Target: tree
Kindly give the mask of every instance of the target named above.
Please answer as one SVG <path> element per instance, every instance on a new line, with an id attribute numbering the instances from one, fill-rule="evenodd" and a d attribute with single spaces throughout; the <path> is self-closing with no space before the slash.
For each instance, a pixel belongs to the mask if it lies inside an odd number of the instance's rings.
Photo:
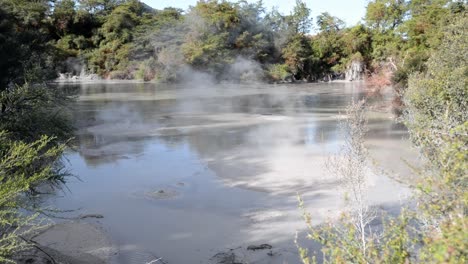
<path id="1" fill-rule="evenodd" d="M 301 34 L 305 34 L 309 33 L 310 30 L 312 25 L 312 20 L 310 16 L 311 11 L 307 6 L 305 2 L 301 0 L 296 0 L 296 5 L 295 5 L 292 13 L 289 17 L 291 27 L 294 31 L 296 34 L 301 33 Z"/>
<path id="2" fill-rule="evenodd" d="M 327 12 L 324 12 L 317 17 L 317 22 L 316 22 L 320 31 L 320 32 L 324 32 L 328 33 L 341 31 L 345 26 L 345 22 L 340 19 L 336 17 L 332 16 Z"/>
<path id="3" fill-rule="evenodd" d="M 468 48 L 466 44 L 468 39 L 468 33 L 467 29 L 468 19 L 464 14 L 456 17 L 452 24 L 444 28 L 444 40 L 427 62 L 427 72 L 414 74 L 410 77 L 408 88 L 405 94 L 405 99 L 407 106 L 406 124 L 410 130 L 411 138 L 428 162 L 426 167 L 421 172 L 419 185 L 422 217 L 426 221 L 428 234 L 424 239 L 426 243 L 422 250 L 422 261 L 432 261 L 450 263 L 463 263 L 467 261 L 466 250 L 468 243 L 466 239 L 468 219 L 467 215 L 468 199 L 466 192 L 468 185 L 468 154 L 467 145 L 468 125 L 467 118 L 468 114 L 467 79 L 468 67 L 466 63 L 468 59 Z"/>
<path id="4" fill-rule="evenodd" d="M 133 31 L 140 23 L 141 16 L 144 12 L 143 4 L 136 0 L 132 0 L 120 5 L 119 5 L 107 16 L 105 21 L 98 30 L 100 39 L 97 40 L 99 48 L 91 53 L 89 59 L 89 66 L 92 71 L 104 76 L 108 77 L 111 72 L 119 70 L 124 71 L 128 65 L 131 47 L 130 43 L 133 39 Z M 124 79 L 132 77 L 122 71 L 119 77 Z"/>
<path id="5" fill-rule="evenodd" d="M 365 21 L 373 33 L 373 57 L 379 61 L 384 61 L 390 58 L 393 62 L 397 56 L 398 57 L 401 49 L 400 46 L 403 40 L 397 29 L 403 23 L 407 8 L 404 0 L 373 0 L 375 1 L 370 1 L 366 9 Z"/>
<path id="6" fill-rule="evenodd" d="M 37 194 L 35 189 L 38 185 L 47 183 L 53 185 L 63 183 L 65 174 L 60 171 L 59 161 L 72 130 L 62 105 L 69 101 L 56 89 L 51 89 L 41 83 L 54 77 L 54 65 L 57 50 L 48 42 L 53 39 L 49 31 L 51 26 L 49 18 L 49 1 L 0 0 L 0 87 L 0 262 L 15 263 L 11 257 L 32 244 L 24 237 L 37 229 L 41 222 L 37 220 L 38 211 L 31 208 L 28 203 L 29 194 Z"/>
<path id="7" fill-rule="evenodd" d="M 374 30 L 381 33 L 394 30 L 403 22 L 406 10 L 406 4 L 404 0 L 375 0 L 369 2 L 366 9 L 366 14 L 365 19 L 368 25 Z"/>
<path id="8" fill-rule="evenodd" d="M 298 34 L 291 39 L 282 50 L 283 58 L 285 60 L 285 64 L 289 67 L 290 72 L 294 75 L 296 79 L 304 79 L 302 78 L 311 79 L 310 72 L 311 63 L 312 49 L 310 43 L 310 39 L 302 34 Z"/>
<path id="9" fill-rule="evenodd" d="M 75 8 L 75 0 L 60 0 L 55 3 L 52 16 L 54 26 L 58 35 L 62 36 L 70 32 L 73 23 L 75 18 L 76 13 Z"/>
<path id="10" fill-rule="evenodd" d="M 304 216 L 309 232 L 307 237 L 322 244 L 321 253 L 315 252 L 311 259 L 307 249 L 299 248 L 301 258 L 304 264 L 317 263 L 317 257 L 321 257 L 322 263 L 464 263 L 468 261 L 466 251 L 468 247 L 467 234 L 468 219 L 467 215 L 468 199 L 466 192 L 468 185 L 468 151 L 467 147 L 468 131 L 467 67 L 468 51 L 466 43 L 468 39 L 467 27 L 468 19 L 464 14 L 460 14 L 452 20 L 452 24 L 444 28 L 444 40 L 427 61 L 426 71 L 411 75 L 408 88 L 404 96 L 407 109 L 405 120 L 413 142 L 420 150 L 425 162 L 423 167 L 416 171 L 418 178 L 408 183 L 415 186 L 414 200 L 416 198 L 418 207 L 404 210 L 396 217 L 383 217 L 383 232 L 370 231 L 363 232 L 366 221 L 358 211 L 367 212 L 362 194 L 364 184 L 362 180 L 365 176 L 362 159 L 365 155 L 362 143 L 361 126 L 365 124 L 359 114 L 347 121 L 349 134 L 346 141 L 352 148 L 344 147 L 343 159 L 333 163 L 333 167 L 351 183 L 349 200 L 361 205 L 355 213 L 345 213 L 339 220 L 315 227 L 311 224 L 311 215 L 304 211 Z M 303 208 L 304 203 L 300 198 L 299 205 Z"/>
<path id="11" fill-rule="evenodd" d="M 368 176 L 370 172 L 368 165 L 368 154 L 364 144 L 364 138 L 367 128 L 365 101 L 364 100 L 351 104 L 347 109 L 348 118 L 342 125 L 344 136 L 344 144 L 336 156 L 332 158 L 327 166 L 340 182 L 340 186 L 346 197 L 347 206 L 339 219 L 330 221 L 317 227 L 312 226 L 312 216 L 304 208 L 304 201 L 299 196 L 299 204 L 303 212 L 303 216 L 308 228 L 307 238 L 315 241 L 321 244 L 321 252 L 315 252 L 311 256 L 308 250 L 298 245 L 300 257 L 304 264 L 321 263 L 327 264 L 336 263 L 380 263 L 399 264 L 412 263 L 411 252 L 414 241 L 410 236 L 411 227 L 409 223 L 409 215 L 403 211 L 399 217 L 395 219 L 390 218 L 383 221 L 383 231 L 372 230 L 370 223 L 376 218 L 376 213 L 368 203 Z"/>
<path id="12" fill-rule="evenodd" d="M 56 55 L 52 45 L 49 44 L 50 37 L 48 33 L 47 14 L 49 10 L 49 1 L 42 0 L 38 1 L 14 0 L 0 0 L 0 18 L 1 22 L 0 41 L 0 90 L 6 89 L 8 85 L 16 83 L 19 84 L 28 81 L 39 81 L 39 78 L 50 78 L 55 76 L 54 65 Z"/>
<path id="13" fill-rule="evenodd" d="M 314 67 L 314 72 L 317 77 L 329 76 L 326 78 L 331 79 L 330 75 L 333 73 L 343 72 L 344 67 L 341 67 L 342 60 L 345 59 L 343 37 L 343 28 L 344 23 L 339 19 L 327 13 L 323 13 L 317 17 L 317 26 L 322 30 L 312 38 L 312 43 L 313 57 L 315 58 Z"/>
<path id="14" fill-rule="evenodd" d="M 108 14 L 117 6 L 121 4 L 127 2 L 124 0 L 78 0 L 79 6 L 83 9 L 90 13 L 99 15 L 104 16 Z"/>

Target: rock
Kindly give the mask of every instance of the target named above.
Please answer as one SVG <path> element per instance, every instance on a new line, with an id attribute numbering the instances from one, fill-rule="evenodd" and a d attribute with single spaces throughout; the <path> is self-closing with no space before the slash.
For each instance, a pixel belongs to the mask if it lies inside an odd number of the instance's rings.
<path id="1" fill-rule="evenodd" d="M 274 248 L 271 245 L 267 244 L 262 244 L 260 245 L 251 245 L 247 247 L 247 250 L 251 250 L 254 251 L 259 250 L 270 249 Z"/>
<path id="2" fill-rule="evenodd" d="M 179 196 L 179 192 L 173 189 L 167 188 L 163 189 L 159 189 L 154 191 L 149 191 L 144 193 L 144 196 L 149 199 L 156 200 L 169 199 L 174 198 Z"/>
<path id="3" fill-rule="evenodd" d="M 362 80 L 365 68 L 364 64 L 362 61 L 358 61 L 354 60 L 356 61 L 352 61 L 345 74 L 345 79 L 348 81 L 358 80 Z"/>
<path id="4" fill-rule="evenodd" d="M 81 215 L 77 218 L 82 219 L 91 218 L 95 218 L 99 219 L 104 218 L 104 216 L 100 214 L 84 214 L 86 215 Z"/>

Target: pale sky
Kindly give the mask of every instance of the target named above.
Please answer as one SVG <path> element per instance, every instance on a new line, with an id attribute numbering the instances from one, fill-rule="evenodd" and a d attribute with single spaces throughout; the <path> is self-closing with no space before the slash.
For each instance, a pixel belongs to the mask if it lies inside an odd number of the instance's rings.
<path id="1" fill-rule="evenodd" d="M 305 0 L 306 4 L 312 11 L 312 16 L 314 19 L 314 26 L 316 21 L 316 17 L 323 12 L 328 12 L 332 15 L 338 17 L 346 22 L 349 27 L 356 24 L 365 16 L 365 8 L 368 0 Z M 176 7 L 185 10 L 190 6 L 195 4 L 198 0 L 141 0 L 150 6 L 157 9 L 162 9 L 165 7 Z M 280 12 L 284 14 L 289 14 L 292 10 L 295 4 L 295 0 L 282 1 L 278 0 L 263 0 L 265 6 L 269 10 L 274 6 L 278 7 Z M 248 0 L 248 2 L 256 2 L 256 0 Z"/>

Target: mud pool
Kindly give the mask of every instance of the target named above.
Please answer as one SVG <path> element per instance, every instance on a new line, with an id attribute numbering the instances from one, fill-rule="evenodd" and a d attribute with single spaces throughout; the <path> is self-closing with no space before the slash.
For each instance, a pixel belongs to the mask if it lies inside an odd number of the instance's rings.
<path id="1" fill-rule="evenodd" d="M 293 242 L 296 231 L 302 232 L 305 228 L 297 203 L 297 193 L 302 195 L 315 223 L 334 216 L 345 203 L 336 181 L 323 165 L 330 155 L 337 152 L 342 142 L 339 123 L 348 104 L 365 96 L 362 83 L 303 84 L 295 85 L 166 85 L 118 83 L 80 84 L 78 100 L 73 109 L 75 123 L 78 129 L 76 137 L 77 149 L 66 154 L 67 168 L 78 178 L 70 178 L 65 188 L 50 199 L 49 204 L 59 209 L 76 211 L 62 214 L 66 216 L 92 214 L 103 215 L 101 219 L 82 219 L 100 227 L 116 249 L 104 260 L 113 263 L 146 263 L 161 257 L 161 263 L 216 263 L 216 255 L 234 252 L 238 261 L 253 263 L 298 263 L 297 250 Z M 391 95 L 370 99 L 374 109 L 369 112 L 369 130 L 366 143 L 377 167 L 382 167 L 394 176 L 407 177 L 410 173 L 403 160 L 414 158 L 405 130 L 383 106 L 391 100 Z M 373 204 L 387 209 L 398 208 L 410 192 L 405 187 L 380 172 L 370 178 L 369 197 Z M 248 251 L 247 246 L 265 244 L 273 246 L 271 250 Z"/>

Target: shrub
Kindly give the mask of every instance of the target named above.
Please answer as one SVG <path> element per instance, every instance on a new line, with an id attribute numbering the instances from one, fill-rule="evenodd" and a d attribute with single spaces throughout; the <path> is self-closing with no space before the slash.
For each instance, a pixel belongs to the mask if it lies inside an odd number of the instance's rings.
<path id="1" fill-rule="evenodd" d="M 438 50 L 433 53 L 427 64 L 427 72 L 412 75 L 409 80 L 409 86 L 405 94 L 406 112 L 406 123 L 413 141 L 420 149 L 426 162 L 424 167 L 416 171 L 420 177 L 414 183 L 419 206 L 410 212 L 405 210 L 396 218 L 385 217 L 382 233 L 364 229 L 369 222 L 361 222 L 358 211 L 366 208 L 362 198 L 361 175 L 363 171 L 356 168 L 360 159 L 366 156 L 355 140 L 346 140 L 347 144 L 357 150 L 351 151 L 345 146 L 343 155 L 347 158 L 343 164 L 334 164 L 340 174 L 355 180 L 352 185 L 351 200 L 358 201 L 357 213 L 352 211 L 344 214 L 340 220 L 317 227 L 312 226 L 310 214 L 303 212 L 309 231 L 308 237 L 322 244 L 321 255 L 316 254 L 310 259 L 308 249 L 298 248 L 303 263 L 316 263 L 318 255 L 324 263 L 467 263 L 468 235 L 468 219 L 466 215 L 468 203 L 468 127 L 468 98 L 467 93 L 468 65 L 467 29 L 468 17 L 461 17 L 447 28 L 444 40 Z M 355 124 L 362 124 L 358 115 L 347 112 L 355 116 L 348 121 L 351 138 L 360 139 L 359 133 L 363 129 L 352 129 Z M 298 201 L 303 209 L 303 200 Z"/>
<path id="2" fill-rule="evenodd" d="M 291 76 L 291 73 L 289 71 L 289 67 L 285 64 L 273 64 L 268 67 L 268 73 L 267 71 L 268 76 L 274 80 L 275 81 L 283 81 L 289 76 Z"/>
<path id="3" fill-rule="evenodd" d="M 30 246 L 25 236 L 32 233 L 40 227 L 41 223 L 37 219 L 38 213 L 26 213 L 25 210 L 29 209 L 28 199 L 25 199 L 24 194 L 28 192 L 34 192 L 34 188 L 39 185 L 54 178 L 59 174 L 59 170 L 55 165 L 63 152 L 65 147 L 64 145 L 57 145 L 53 144 L 54 138 L 45 136 L 34 142 L 30 143 L 25 143 L 21 141 L 13 141 L 9 139 L 8 134 L 4 131 L 0 131 L 0 262 L 15 263 L 11 258 L 16 252 L 26 249 Z"/>
<path id="4" fill-rule="evenodd" d="M 468 207 L 468 195 L 466 191 L 468 187 L 468 90 L 467 86 L 468 76 L 468 48 L 466 44 L 468 39 L 468 32 L 466 28 L 468 21 L 467 16 L 462 16 L 446 29 L 445 37 L 439 49 L 433 53 L 427 64 L 427 72 L 412 75 L 409 80 L 409 86 L 405 94 L 405 102 L 407 106 L 406 123 L 413 141 L 420 149 L 423 156 L 427 161 L 427 165 L 419 171 L 418 194 L 420 201 L 421 218 L 425 222 L 426 230 L 421 256 L 423 260 L 429 262 L 462 263 L 467 261 L 466 250 L 468 246 L 467 233 L 468 219 L 466 215 Z"/>

